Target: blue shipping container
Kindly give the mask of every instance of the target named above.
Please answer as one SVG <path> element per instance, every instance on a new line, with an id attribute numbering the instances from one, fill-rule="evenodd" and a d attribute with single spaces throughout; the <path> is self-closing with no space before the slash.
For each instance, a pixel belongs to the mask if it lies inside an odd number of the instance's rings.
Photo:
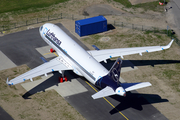
<path id="1" fill-rule="evenodd" d="M 94 17 L 80 20 L 75 21 L 75 31 L 80 37 L 83 36 L 93 34 L 102 32 L 107 31 L 107 21 L 105 17 L 103 16 L 96 16 L 98 17 Z"/>

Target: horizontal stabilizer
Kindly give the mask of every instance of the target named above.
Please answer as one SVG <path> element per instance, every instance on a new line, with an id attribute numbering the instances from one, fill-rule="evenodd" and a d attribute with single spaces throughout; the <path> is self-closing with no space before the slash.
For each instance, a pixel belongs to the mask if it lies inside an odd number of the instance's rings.
<path id="1" fill-rule="evenodd" d="M 121 83 L 121 85 L 125 90 L 126 92 L 138 89 L 146 87 L 151 86 L 151 83 L 147 82 L 144 82 L 140 83 Z"/>
<path id="2" fill-rule="evenodd" d="M 116 94 L 112 88 L 108 86 L 98 92 L 92 95 L 93 100 L 94 99 L 96 99 L 100 98 L 105 97 Z"/>

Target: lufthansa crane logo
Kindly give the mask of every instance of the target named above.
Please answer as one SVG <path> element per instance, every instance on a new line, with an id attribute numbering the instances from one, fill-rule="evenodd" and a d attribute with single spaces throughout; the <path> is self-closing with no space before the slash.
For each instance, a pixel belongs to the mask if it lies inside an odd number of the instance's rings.
<path id="1" fill-rule="evenodd" d="M 119 81 L 118 72 L 116 68 L 113 68 L 112 72 L 113 74 L 113 79 L 116 83 L 117 82 Z"/>

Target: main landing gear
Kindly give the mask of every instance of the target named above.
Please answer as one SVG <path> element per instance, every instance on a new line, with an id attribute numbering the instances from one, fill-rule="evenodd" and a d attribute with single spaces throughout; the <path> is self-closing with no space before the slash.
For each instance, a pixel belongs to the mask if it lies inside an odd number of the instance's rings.
<path id="1" fill-rule="evenodd" d="M 63 76 L 65 77 L 59 77 L 59 82 L 62 83 L 65 81 L 67 82 L 67 76 Z"/>
<path id="2" fill-rule="evenodd" d="M 62 77 L 59 77 L 59 82 L 61 83 L 65 81 L 67 82 L 67 76 L 64 76 L 64 72 L 66 71 L 61 71 Z"/>

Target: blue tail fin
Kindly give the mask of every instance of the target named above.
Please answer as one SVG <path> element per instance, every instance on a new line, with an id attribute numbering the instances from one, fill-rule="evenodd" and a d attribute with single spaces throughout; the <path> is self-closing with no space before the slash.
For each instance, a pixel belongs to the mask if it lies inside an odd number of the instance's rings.
<path id="1" fill-rule="evenodd" d="M 93 99 L 95 99 L 108 96 L 118 94 L 116 95 L 125 96 L 126 94 L 126 92 L 150 86 L 152 85 L 148 82 L 138 83 L 122 83 L 119 81 L 121 69 L 122 61 L 120 58 L 118 58 L 110 70 L 109 73 L 98 80 L 97 81 L 95 84 L 96 85 L 103 89 L 98 92 L 92 95 Z"/>
<path id="2" fill-rule="evenodd" d="M 120 86 L 120 82 L 119 81 L 121 69 L 122 60 L 119 58 L 118 58 L 112 67 L 107 75 L 103 77 L 96 81 L 98 82 L 94 83 L 101 88 L 106 88 L 104 87 L 109 86 L 115 90 L 116 90 L 116 88 Z"/>
<path id="3" fill-rule="evenodd" d="M 110 70 L 108 74 L 109 77 L 116 82 L 119 82 L 120 74 L 121 70 L 122 60 L 119 58 L 118 58 Z"/>

